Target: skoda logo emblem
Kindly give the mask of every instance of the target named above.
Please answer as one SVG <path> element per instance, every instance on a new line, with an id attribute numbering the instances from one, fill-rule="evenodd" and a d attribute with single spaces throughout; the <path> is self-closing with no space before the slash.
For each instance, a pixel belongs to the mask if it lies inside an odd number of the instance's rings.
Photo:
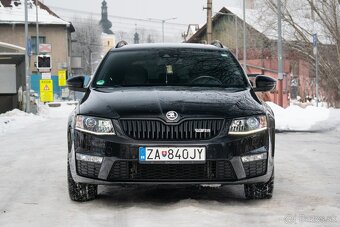
<path id="1" fill-rule="evenodd" d="M 170 111 L 166 113 L 166 118 L 171 121 L 174 121 L 179 118 L 177 117 L 179 116 L 177 112 L 173 111 Z"/>

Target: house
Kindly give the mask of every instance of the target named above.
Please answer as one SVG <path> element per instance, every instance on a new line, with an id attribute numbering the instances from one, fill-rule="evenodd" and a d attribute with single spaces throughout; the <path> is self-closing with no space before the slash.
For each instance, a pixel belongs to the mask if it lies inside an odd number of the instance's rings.
<path id="1" fill-rule="evenodd" d="M 247 36 L 246 40 L 247 46 L 246 50 L 247 60 L 247 66 L 246 70 L 248 74 L 263 74 L 278 78 L 277 41 L 277 18 L 272 15 L 266 14 L 259 9 L 253 9 L 246 10 L 246 26 Z M 241 8 L 224 7 L 212 18 L 213 28 L 212 32 L 213 40 L 219 40 L 232 51 L 241 63 L 243 62 L 243 12 Z M 293 52 L 287 51 L 284 54 L 284 69 L 283 92 L 283 106 L 288 107 L 290 98 L 313 96 L 315 91 L 311 85 L 310 75 L 311 71 L 309 64 L 303 60 L 298 58 Z M 206 40 L 206 24 L 186 41 L 193 43 L 199 43 Z M 283 32 L 284 40 L 288 42 L 292 42 L 296 41 L 293 32 L 288 30 L 290 26 L 283 26 L 285 30 Z M 274 90 L 270 94 L 266 94 L 266 99 L 279 104 L 278 90 Z"/>
<path id="2" fill-rule="evenodd" d="M 25 62 L 24 58 L 25 52 L 25 31 L 24 27 L 25 19 L 25 13 L 24 0 L 0 0 L 0 67 L 6 67 L 6 71 L 11 72 L 10 75 L 6 73 L 6 79 L 0 79 L 0 103 L 1 101 L 0 113 L 15 108 L 19 107 L 18 99 L 22 99 L 18 95 L 18 91 L 25 90 Z M 70 70 L 71 37 L 71 33 L 75 31 L 72 24 L 62 19 L 57 15 L 46 5 L 39 1 L 37 7 L 34 0 L 28 0 L 29 44 L 31 51 L 29 73 L 31 77 L 31 87 L 35 92 L 39 94 L 39 82 L 41 76 L 36 67 L 37 55 L 38 51 L 37 44 L 36 21 L 36 11 L 38 12 L 39 30 L 39 44 L 50 44 L 52 48 L 50 53 L 45 53 L 52 57 L 52 67 L 51 72 L 54 88 L 55 95 L 60 95 L 62 87 L 58 87 L 58 77 L 57 79 L 58 70 L 63 69 Z M 5 89 L 7 84 L 11 85 L 11 89 Z"/>

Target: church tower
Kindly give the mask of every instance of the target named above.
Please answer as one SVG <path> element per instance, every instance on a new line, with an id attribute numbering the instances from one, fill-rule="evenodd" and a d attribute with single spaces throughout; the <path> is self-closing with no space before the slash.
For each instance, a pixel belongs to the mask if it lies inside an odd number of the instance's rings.
<path id="1" fill-rule="evenodd" d="M 99 23 L 101 25 L 103 33 L 109 34 L 113 34 L 113 33 L 110 28 L 112 27 L 112 23 L 108 20 L 108 17 L 107 4 L 105 0 L 103 0 L 101 10 L 101 19 Z"/>
<path id="2" fill-rule="evenodd" d="M 102 51 L 101 56 L 105 56 L 106 53 L 112 48 L 116 45 L 115 35 L 114 34 L 110 28 L 112 27 L 112 23 L 108 20 L 107 1 L 103 0 L 101 10 L 101 19 L 99 23 L 102 29 L 101 39 L 102 41 Z"/>

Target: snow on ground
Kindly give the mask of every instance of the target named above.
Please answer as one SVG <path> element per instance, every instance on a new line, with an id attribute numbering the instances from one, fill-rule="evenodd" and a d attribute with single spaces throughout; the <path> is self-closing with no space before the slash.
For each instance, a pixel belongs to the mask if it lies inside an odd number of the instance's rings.
<path id="1" fill-rule="evenodd" d="M 215 188 L 200 188 L 179 186 L 111 187 L 99 186 L 99 199 L 84 203 L 75 203 L 68 198 L 66 162 L 67 156 L 66 118 L 56 118 L 49 122 L 48 128 L 35 124 L 30 127 L 30 134 L 22 130 L 14 134 L 6 134 L 0 137 L 0 227 L 31 227 L 42 226 L 57 227 L 61 226 L 102 227 L 131 227 L 135 226 L 142 227 L 175 227 L 191 227 L 212 226 L 216 227 L 235 226 L 299 226 L 339 226 L 340 216 L 340 201 L 339 154 L 340 146 L 339 133 L 333 131 L 310 133 L 279 133 L 276 137 L 275 177 L 274 196 L 271 200 L 251 201 L 245 201 L 242 185 L 238 185 Z"/>
<path id="2" fill-rule="evenodd" d="M 32 124 L 40 122 L 45 120 L 43 117 L 32 114 L 29 114 L 24 112 L 17 109 L 15 109 L 0 115 L 0 135 L 7 133 L 14 132 L 15 132 L 24 128 Z"/>
<path id="3" fill-rule="evenodd" d="M 40 104 L 38 107 L 38 114 L 36 115 L 31 113 L 29 114 L 17 109 L 12 110 L 0 115 L 0 135 L 7 133 L 13 133 L 17 132 L 34 124 L 39 124 L 47 121 L 51 119 L 60 118 L 66 118 L 75 107 L 73 103 L 70 105 L 66 103 L 60 103 L 60 107 L 50 107 L 47 105 Z"/>
<path id="4" fill-rule="evenodd" d="M 292 105 L 285 109 L 271 102 L 266 102 L 272 109 L 275 115 L 276 125 L 276 130 L 281 131 L 323 131 L 336 129 L 340 124 L 340 109 L 330 109 L 323 107 L 308 106 L 305 108 L 300 107 L 296 105 Z"/>

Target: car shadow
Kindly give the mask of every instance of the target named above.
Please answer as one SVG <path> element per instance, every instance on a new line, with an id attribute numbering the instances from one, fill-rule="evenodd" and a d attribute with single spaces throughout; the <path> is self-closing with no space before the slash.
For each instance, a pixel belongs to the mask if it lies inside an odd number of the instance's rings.
<path id="1" fill-rule="evenodd" d="M 200 203 L 220 202 L 225 204 L 246 203 L 248 204 L 257 201 L 249 201 L 244 198 L 243 185 L 237 185 L 218 187 L 206 187 L 184 186 L 162 185 L 157 186 L 139 186 L 119 187 L 101 186 L 99 189 L 99 195 L 97 200 L 104 205 L 125 208 L 134 206 L 147 207 L 151 205 L 160 207 L 167 206 L 186 200 L 191 200 Z"/>

